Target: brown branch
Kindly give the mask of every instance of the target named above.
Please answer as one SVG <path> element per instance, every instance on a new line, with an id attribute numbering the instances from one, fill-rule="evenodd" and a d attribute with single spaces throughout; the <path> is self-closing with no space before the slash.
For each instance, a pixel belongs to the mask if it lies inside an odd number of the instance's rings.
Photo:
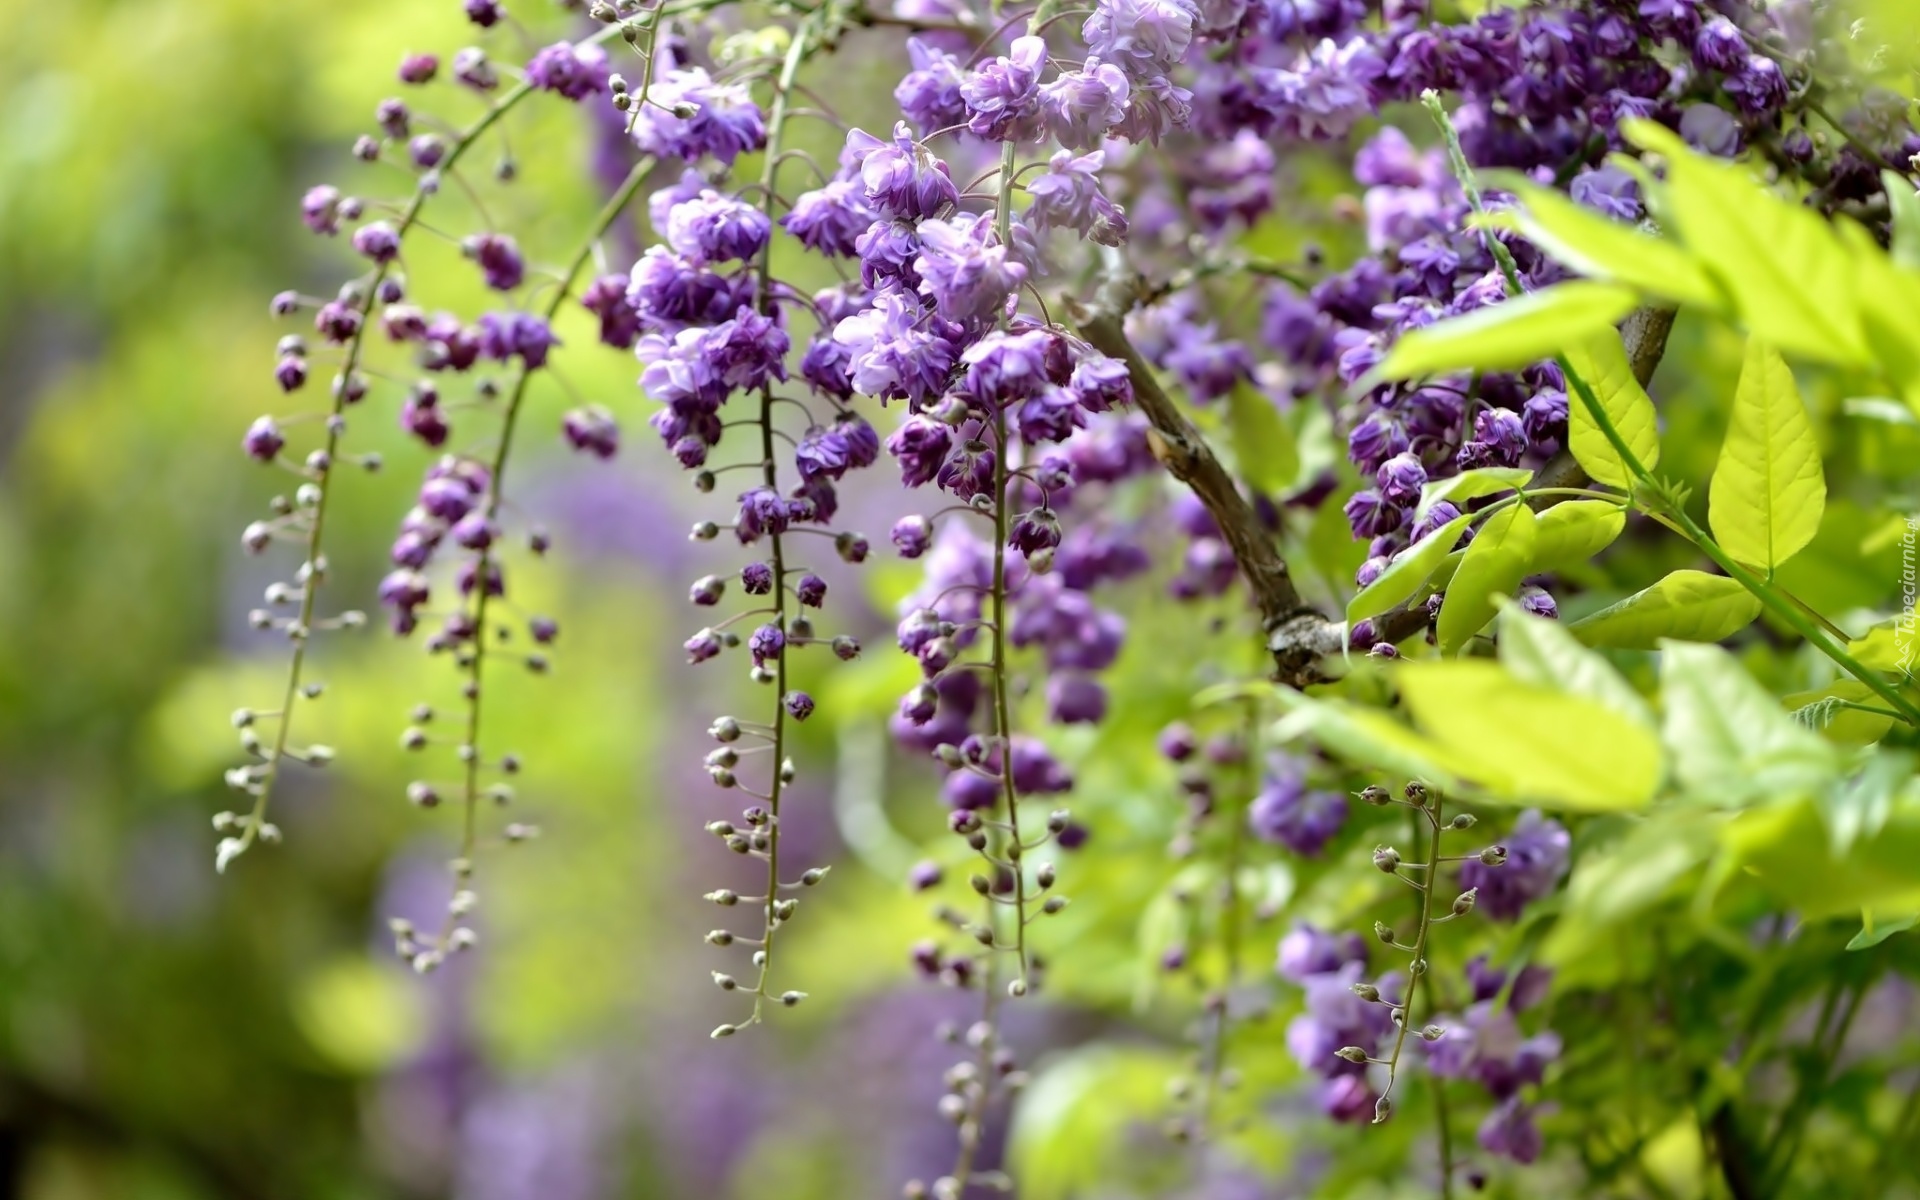
<path id="1" fill-rule="evenodd" d="M 1067 304 L 1080 335 L 1098 350 L 1127 364 L 1135 400 L 1151 425 L 1153 452 L 1174 477 L 1191 488 L 1219 527 L 1253 593 L 1279 681 L 1298 688 L 1324 679 L 1319 662 L 1344 649 L 1344 622 L 1331 620 L 1301 598 L 1285 561 L 1255 511 L 1201 434 L 1164 390 L 1123 330 L 1123 317 L 1141 295 L 1145 282 L 1129 272 L 1110 272 L 1091 305 Z M 1422 628 L 1428 619 L 1423 608 L 1385 614 L 1375 623 L 1389 641 L 1398 641 Z"/>

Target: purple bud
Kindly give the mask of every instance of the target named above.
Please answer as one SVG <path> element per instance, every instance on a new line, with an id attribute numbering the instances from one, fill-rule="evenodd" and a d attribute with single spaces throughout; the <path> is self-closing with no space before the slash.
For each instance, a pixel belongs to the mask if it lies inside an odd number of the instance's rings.
<path id="1" fill-rule="evenodd" d="M 464 11 L 468 19 L 474 24 L 482 28 L 490 28 L 500 21 L 502 16 L 499 0 L 464 0 Z"/>
<path id="2" fill-rule="evenodd" d="M 716 657 L 722 649 L 721 638 L 712 629 L 703 629 L 688 639 L 684 644 L 689 663 L 700 663 Z"/>
<path id="3" fill-rule="evenodd" d="M 481 510 L 476 508 L 454 524 L 450 531 L 450 535 L 456 544 L 471 550 L 486 550 L 498 536 L 497 525 Z"/>
<path id="4" fill-rule="evenodd" d="M 756 628 L 748 640 L 748 648 L 756 666 L 764 666 L 768 661 L 782 657 L 786 642 L 785 634 L 779 626 L 769 623 Z"/>
<path id="5" fill-rule="evenodd" d="M 437 73 L 439 66 L 439 58 L 432 54 L 420 53 L 406 55 L 400 63 L 397 74 L 400 82 L 411 85 L 420 85 L 431 81 Z"/>
<path id="6" fill-rule="evenodd" d="M 894 525 L 889 537 L 901 556 L 908 559 L 917 559 L 927 552 L 931 542 L 931 526 L 925 517 L 916 514 L 903 518 Z"/>
<path id="7" fill-rule="evenodd" d="M 813 714 L 815 703 L 813 698 L 805 691 L 792 691 L 787 694 L 783 702 L 787 712 L 797 721 L 804 721 Z"/>
<path id="8" fill-rule="evenodd" d="M 1158 737 L 1158 747 L 1161 754 L 1170 760 L 1177 763 L 1189 761 L 1198 750 L 1198 744 L 1193 730 L 1183 722 L 1176 722 L 1164 728 Z"/>
<path id="9" fill-rule="evenodd" d="M 771 592 L 773 585 L 773 574 L 769 565 L 763 562 L 754 562 L 746 565 L 740 570 L 740 578 L 744 589 L 748 595 L 765 595 Z"/>
<path id="10" fill-rule="evenodd" d="M 563 417 L 562 431 L 566 439 L 574 449 L 591 454 L 603 460 L 611 459 L 616 455 L 619 445 L 619 428 L 609 411 L 599 405 L 569 410 Z"/>
<path id="11" fill-rule="evenodd" d="M 806 574 L 801 577 L 796 586 L 795 592 L 799 603 L 804 606 L 818 608 L 822 606 L 827 590 L 827 583 L 815 574 Z"/>
<path id="12" fill-rule="evenodd" d="M 1419 458 L 1410 452 L 1402 452 L 1384 462 L 1376 473 L 1376 482 L 1382 495 L 1390 503 L 1403 509 L 1417 504 L 1427 479 L 1427 474 Z"/>
<path id="13" fill-rule="evenodd" d="M 251 425 L 243 439 L 243 448 L 249 456 L 263 463 L 272 463 L 286 443 L 274 419 L 269 416 L 262 416 Z"/>
<path id="14" fill-rule="evenodd" d="M 942 880 L 943 872 L 939 864 L 930 860 L 921 860 L 912 867 L 908 875 L 909 888 L 917 892 L 929 890 L 939 884 Z"/>
<path id="15" fill-rule="evenodd" d="M 398 255 L 400 244 L 398 233 L 389 222 L 377 221 L 362 226 L 354 232 L 352 242 L 356 251 L 374 262 L 384 264 L 393 261 Z"/>
<path id="16" fill-rule="evenodd" d="M 284 392 L 290 393 L 302 387 L 307 380 L 307 365 L 303 358 L 293 355 L 287 355 L 280 359 L 275 368 L 275 379 Z"/>
<path id="17" fill-rule="evenodd" d="M 275 294 L 270 303 L 270 314 L 279 317 L 290 315 L 298 309 L 300 301 L 298 293 L 290 290 L 286 290 Z"/>
<path id="18" fill-rule="evenodd" d="M 552 617 L 536 616 L 528 620 L 528 630 L 530 638 L 535 642 L 542 645 L 549 645 L 557 638 L 558 630 L 557 622 Z"/>

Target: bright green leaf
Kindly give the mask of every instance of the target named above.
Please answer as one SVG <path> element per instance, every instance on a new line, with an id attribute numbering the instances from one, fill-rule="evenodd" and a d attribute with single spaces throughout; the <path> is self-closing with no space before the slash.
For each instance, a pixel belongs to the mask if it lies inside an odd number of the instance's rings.
<path id="1" fill-rule="evenodd" d="M 1300 472 L 1300 455 L 1294 436 L 1270 398 L 1243 382 L 1231 391 L 1228 398 L 1227 415 L 1235 464 L 1239 475 L 1257 489 L 1270 494 L 1283 493 L 1294 484 Z"/>
<path id="2" fill-rule="evenodd" d="M 1884 708 L 1884 701 L 1861 681 L 1849 677 L 1837 680 L 1824 688 L 1791 694 L 1782 699 L 1796 721 L 1834 742 L 1844 745 L 1866 745 L 1878 741 L 1887 733 L 1895 718 L 1879 712 L 1864 711 L 1858 704 Z"/>
<path id="3" fill-rule="evenodd" d="M 1731 654 L 1715 646 L 1665 640 L 1660 646 L 1664 741 L 1673 758 L 1677 780 L 1690 791 L 1715 799 L 1761 797 L 1812 791 L 1826 784 L 1838 775 L 1838 750 L 1801 725 L 1782 709 L 1780 701 L 1756 682 Z"/>
<path id="4" fill-rule="evenodd" d="M 1178 1060 L 1163 1050 L 1142 1045 L 1101 1044 L 1056 1056 L 1023 1088 L 1013 1117 L 1010 1150 L 1011 1168 L 1021 1183 L 1022 1195 L 1037 1200 L 1069 1200 L 1091 1194 L 1125 1153 L 1133 1130 L 1155 1120 L 1165 1110 L 1167 1081 L 1179 1070 Z"/>
<path id="5" fill-rule="evenodd" d="M 1759 614 L 1762 604 L 1736 580 L 1692 570 L 1677 570 L 1642 591 L 1569 626 L 1583 644 L 1598 647 L 1652 649 L 1664 638 L 1714 643 L 1749 625 Z"/>
<path id="6" fill-rule="evenodd" d="M 1747 167 L 1722 164 L 1692 151 L 1674 133 L 1648 120 L 1622 122 L 1628 140 L 1665 158 L 1667 173 L 1660 191 L 1659 209 L 1691 254 L 1714 277 L 1751 333 L 1797 354 L 1822 361 L 1868 364 L 1869 356 L 1861 325 L 1861 302 L 1855 286 L 1854 259 L 1830 223 L 1808 207 L 1774 196 L 1752 178 Z"/>
<path id="7" fill-rule="evenodd" d="M 1871 755 L 1857 774 L 1834 782 L 1815 798 L 1836 852 L 1844 854 L 1857 839 L 1878 834 L 1894 811 L 1897 799 L 1914 781 L 1916 760 L 1912 751 L 1894 750 Z"/>
<path id="8" fill-rule="evenodd" d="M 1565 345 L 1565 360 L 1592 395 L 1641 466 L 1650 470 L 1660 459 L 1655 410 L 1649 397 L 1634 375 L 1619 335 L 1612 331 Z M 1573 381 L 1569 379 L 1569 451 L 1593 480 L 1624 490 L 1631 489 L 1636 479 L 1617 449 L 1606 436 Z"/>
<path id="9" fill-rule="evenodd" d="M 1891 172 L 1882 172 L 1883 185 L 1890 204 L 1892 233 L 1891 260 L 1899 267 L 1909 271 L 1920 271 L 1920 196 L 1909 179 Z"/>
<path id="10" fill-rule="evenodd" d="M 1517 231 L 1541 251 L 1583 277 L 1628 285 L 1647 295 L 1665 298 L 1673 303 L 1720 309 L 1725 303 L 1711 277 L 1678 245 L 1608 218 L 1571 200 L 1565 193 L 1539 186 L 1517 172 L 1487 172 L 1488 182 L 1513 193 L 1522 205 L 1521 210 L 1489 214 L 1489 222 Z"/>
<path id="11" fill-rule="evenodd" d="M 1603 658 L 1585 648 L 1557 621 L 1528 614 L 1516 604 L 1507 604 L 1499 615 L 1497 629 L 1500 661 L 1519 682 L 1587 698 L 1649 729 L 1656 727 L 1653 714 L 1645 699 Z"/>
<path id="12" fill-rule="evenodd" d="M 1512 490 L 1523 485 L 1533 477 L 1533 471 L 1522 468 L 1486 467 L 1467 470 L 1450 477 L 1427 483 L 1415 511 L 1414 521 L 1416 525 L 1426 517 L 1435 504 L 1445 501 L 1462 508 L 1467 501 Z"/>
<path id="13" fill-rule="evenodd" d="M 1405 333 L 1371 375 L 1374 380 L 1403 380 L 1459 370 L 1515 370 L 1551 356 L 1563 346 L 1604 334 L 1637 305 L 1632 290 L 1610 284 L 1575 281 L 1542 289 Z"/>
<path id="14" fill-rule="evenodd" d="M 1526 503 L 1514 503 L 1490 517 L 1478 531 L 1449 585 L 1436 623 L 1440 653 L 1450 656 L 1471 639 L 1496 614 L 1500 600 L 1512 595 L 1530 569 L 1534 545 L 1536 518 Z"/>
<path id="15" fill-rule="evenodd" d="M 1591 959 L 1596 940 L 1616 924 L 1657 904 L 1671 893 L 1678 882 L 1705 863 L 1716 849 L 1716 833 L 1723 817 L 1695 810 L 1664 810 L 1632 826 L 1625 835 L 1581 854 L 1569 878 L 1563 916 L 1548 936 L 1541 957 L 1564 971 L 1577 971 Z"/>
<path id="16" fill-rule="evenodd" d="M 1375 581 L 1352 598 L 1347 609 L 1347 619 L 1350 624 L 1388 611 L 1414 595 L 1447 556 L 1473 516 L 1463 513 L 1396 555 Z"/>
<path id="17" fill-rule="evenodd" d="M 1790 369 L 1777 352 L 1757 339 L 1749 339 L 1726 436 L 1709 490 L 1709 521 L 1714 535 L 1735 560 L 1769 572 L 1808 544 L 1818 531 L 1825 504 L 1826 490 L 1818 444 Z"/>
<path id="18" fill-rule="evenodd" d="M 1538 514 L 1530 574 L 1555 571 L 1587 562 L 1618 538 L 1625 526 L 1626 510 L 1625 505 L 1603 500 L 1567 500 L 1542 510 Z"/>
<path id="19" fill-rule="evenodd" d="M 1631 719 L 1596 701 L 1523 682 L 1497 664 L 1481 660 L 1442 662 L 1428 660 L 1407 662 L 1395 672 L 1403 700 L 1419 728 L 1443 748 L 1448 759 L 1495 797 L 1514 802 L 1538 802 L 1568 810 L 1603 811 L 1640 808 L 1651 800 L 1661 781 L 1663 761 L 1658 738 L 1645 723 Z"/>
<path id="20" fill-rule="evenodd" d="M 1883 623 L 1870 629 L 1864 636 L 1851 642 L 1848 647 L 1848 652 L 1866 667 L 1910 678 L 1920 664 L 1920 626 L 1910 617 Z"/>
<path id="21" fill-rule="evenodd" d="M 1876 836 L 1859 840 L 1843 855 L 1835 852 L 1813 803 L 1775 805 L 1744 813 L 1726 829 L 1725 842 L 1739 863 L 1781 902 L 1811 921 L 1870 909 L 1899 912 L 1920 910 L 1920 873 L 1913 869 L 1920 857 L 1920 813 L 1910 809 L 1893 816 Z"/>
<path id="22" fill-rule="evenodd" d="M 1846 944 L 1845 949 L 1852 951 L 1867 949 L 1877 945 L 1895 935 L 1920 926 L 1920 914 L 1882 921 L 1871 920 L 1870 909 L 1863 913 L 1863 928 Z"/>
<path id="23" fill-rule="evenodd" d="M 1335 700 L 1318 699 L 1290 689 L 1281 689 L 1274 694 L 1288 714 L 1272 726 L 1271 735 L 1276 744 L 1285 745 L 1303 737 L 1311 737 L 1333 756 L 1355 767 L 1401 777 L 1423 779 L 1448 791 L 1457 787 L 1457 778 L 1447 761 L 1446 748 L 1428 740 L 1380 711 Z"/>

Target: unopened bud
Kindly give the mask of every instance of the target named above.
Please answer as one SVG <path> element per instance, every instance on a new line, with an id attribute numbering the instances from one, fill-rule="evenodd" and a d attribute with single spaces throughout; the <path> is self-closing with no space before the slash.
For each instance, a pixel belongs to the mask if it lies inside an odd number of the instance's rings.
<path id="1" fill-rule="evenodd" d="M 1396 871 L 1401 862 L 1401 858 L 1397 850 L 1389 846 L 1379 846 L 1373 851 L 1372 858 L 1373 863 L 1379 870 L 1389 873 Z"/>
<path id="2" fill-rule="evenodd" d="M 1449 830 L 1467 830 L 1477 824 L 1477 818 L 1471 814 L 1465 813 L 1459 813 L 1446 825 Z"/>
<path id="3" fill-rule="evenodd" d="M 1385 1122 L 1392 1116 L 1393 1108 L 1390 1098 L 1383 1095 L 1376 1103 L 1373 1124 L 1379 1124 Z"/>
<path id="4" fill-rule="evenodd" d="M 1366 1051 L 1359 1046 L 1349 1045 L 1335 1051 L 1336 1056 L 1351 1063 L 1364 1063 L 1369 1057 Z"/>
<path id="5" fill-rule="evenodd" d="M 1364 1001 L 1371 1002 L 1379 1002 L 1380 996 L 1378 988 L 1374 985 L 1362 982 L 1358 982 L 1350 985 L 1350 990 L 1358 997 Z"/>
<path id="6" fill-rule="evenodd" d="M 1403 790 L 1406 800 L 1423 807 L 1429 802 L 1429 790 L 1423 782 L 1416 780 L 1409 780 Z"/>
<path id="7" fill-rule="evenodd" d="M 1378 785 L 1368 785 L 1357 794 L 1366 803 L 1373 806 L 1383 806 L 1389 803 L 1392 798 L 1390 793 L 1385 788 Z"/>
<path id="8" fill-rule="evenodd" d="M 1465 915 L 1473 910 L 1477 896 L 1477 889 L 1470 889 L 1456 897 L 1452 904 L 1452 913 L 1456 916 Z"/>
<path id="9" fill-rule="evenodd" d="M 1501 866 L 1507 861 L 1508 853 L 1507 848 L 1502 845 L 1495 845 L 1482 850 L 1477 857 L 1482 864 L 1489 866 Z"/>

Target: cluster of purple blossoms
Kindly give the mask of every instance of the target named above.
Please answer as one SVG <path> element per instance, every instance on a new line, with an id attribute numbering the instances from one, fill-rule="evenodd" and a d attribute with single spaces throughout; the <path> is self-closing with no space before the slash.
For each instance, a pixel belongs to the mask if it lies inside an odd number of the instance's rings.
<path id="1" fill-rule="evenodd" d="M 1482 1086 L 1496 1105 L 1476 1131 L 1478 1143 L 1486 1152 L 1527 1164 L 1535 1161 L 1543 1147 L 1543 1138 L 1535 1122 L 1536 1109 L 1521 1100 L 1521 1089 L 1541 1084 L 1547 1067 L 1561 1055 L 1561 1038 L 1549 1030 L 1529 1037 L 1523 1033 L 1516 1017 L 1543 998 L 1551 980 L 1550 973 L 1538 967 L 1525 967 L 1509 986 L 1507 974 L 1488 965 L 1483 955 L 1470 962 L 1465 970 L 1473 1002 L 1457 1017 L 1442 1018 L 1439 1038 L 1421 1041 L 1429 1071 L 1443 1079 L 1471 1080 Z"/>
<path id="2" fill-rule="evenodd" d="M 1464 861 L 1460 869 L 1461 888 L 1476 890 L 1478 909 L 1495 920 L 1514 921 L 1520 917 L 1527 906 L 1552 894 L 1569 870 L 1571 835 L 1561 824 L 1531 808 L 1522 813 L 1504 840 L 1505 864 L 1494 867 L 1477 860 Z"/>
<path id="3" fill-rule="evenodd" d="M 1301 923 L 1281 941 L 1277 968 L 1282 977 L 1304 989 L 1304 1010 L 1288 1025 L 1285 1043 L 1298 1064 L 1322 1078 L 1315 1095 L 1322 1110 L 1335 1120 L 1362 1124 L 1373 1118 L 1378 1096 L 1370 1082 L 1366 1063 L 1353 1061 L 1337 1052 L 1355 1046 L 1375 1058 L 1395 1033 L 1389 1006 L 1359 994 L 1367 977 L 1367 951 L 1358 937 L 1334 935 Z M 1381 994 L 1398 995 L 1404 988 L 1404 978 L 1396 974 L 1383 977 L 1374 985 Z"/>
<path id="4" fill-rule="evenodd" d="M 1311 788 L 1308 782 L 1308 764 L 1300 759 L 1277 752 L 1270 755 L 1261 788 L 1249 807 L 1247 817 L 1250 830 L 1262 840 L 1281 845 L 1294 853 L 1308 857 L 1317 856 L 1328 842 L 1343 829 L 1349 814 L 1349 799 L 1341 792 Z"/>

